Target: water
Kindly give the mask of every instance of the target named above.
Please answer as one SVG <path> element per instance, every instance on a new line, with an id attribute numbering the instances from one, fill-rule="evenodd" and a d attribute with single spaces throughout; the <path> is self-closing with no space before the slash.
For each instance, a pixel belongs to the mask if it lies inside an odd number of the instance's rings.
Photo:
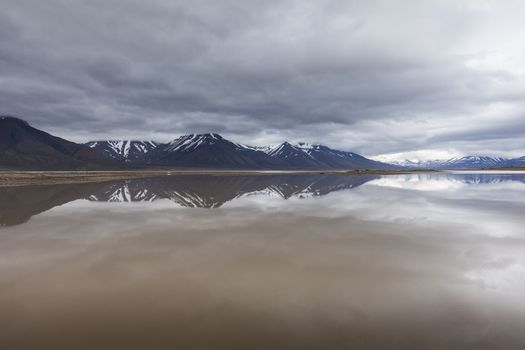
<path id="1" fill-rule="evenodd" d="M 0 188 L 0 349 L 436 349 L 525 349 L 525 174 L 451 173 L 387 176 L 296 175 L 170 177 L 91 184 Z"/>

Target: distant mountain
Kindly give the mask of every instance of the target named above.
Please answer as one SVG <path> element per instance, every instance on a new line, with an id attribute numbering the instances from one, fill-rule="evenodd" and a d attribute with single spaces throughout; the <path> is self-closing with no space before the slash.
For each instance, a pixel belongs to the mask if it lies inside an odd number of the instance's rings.
<path id="1" fill-rule="evenodd" d="M 518 166 L 525 166 L 525 157 L 511 159 L 499 157 L 479 156 L 465 156 L 463 157 L 456 157 L 446 160 L 413 161 L 407 160 L 393 164 L 409 168 L 420 169 L 472 169 L 495 168 Z"/>
<path id="2" fill-rule="evenodd" d="M 506 166 L 511 167 L 525 167 L 525 156 L 522 157 L 513 159 L 508 160 L 508 161 L 506 164 Z"/>
<path id="3" fill-rule="evenodd" d="M 285 142 L 277 146 L 271 147 L 258 147 L 263 151 L 282 164 L 286 164 L 289 168 L 308 169 L 392 169 L 398 168 L 396 166 L 372 160 L 355 153 L 332 149 L 326 146 L 318 144 L 312 145 L 302 142 L 295 145 Z"/>
<path id="4" fill-rule="evenodd" d="M 32 127 L 26 122 L 20 119 L 3 115 L 0 119 L 0 168 L 8 169 L 51 170 L 92 169 L 116 166 L 117 164 L 105 158 L 98 152 L 85 145 L 74 143 L 52 135 Z"/>
<path id="5" fill-rule="evenodd" d="M 193 134 L 182 136 L 167 144 L 158 147 L 146 155 L 147 164 L 181 167 L 220 168 L 250 169 L 271 168 L 278 168 L 279 164 L 264 152 L 239 144 L 230 141 L 215 133 L 209 133 L 205 134 Z"/>
<path id="6" fill-rule="evenodd" d="M 444 160 L 410 160 L 406 159 L 408 160 L 398 161 L 393 161 L 389 163 L 391 164 L 405 168 L 416 169 L 437 169 L 446 161 Z"/>
<path id="7" fill-rule="evenodd" d="M 451 169 L 488 168 L 494 168 L 503 166 L 508 159 L 498 157 L 478 156 L 467 156 L 463 157 L 458 157 L 447 160 L 443 165 L 443 168 Z"/>
<path id="8" fill-rule="evenodd" d="M 109 140 L 107 141 L 93 141 L 86 143 L 86 145 L 96 150 L 109 159 L 129 162 L 143 160 L 146 154 L 159 146 L 159 143 L 152 141 L 122 140 Z"/>

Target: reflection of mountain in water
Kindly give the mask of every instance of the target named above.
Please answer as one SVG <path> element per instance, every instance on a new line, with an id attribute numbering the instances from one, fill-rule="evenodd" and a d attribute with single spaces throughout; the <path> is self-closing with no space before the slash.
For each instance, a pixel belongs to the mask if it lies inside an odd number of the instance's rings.
<path id="1" fill-rule="evenodd" d="M 510 181 L 525 183 L 525 175 L 521 174 L 501 173 L 502 174 L 490 173 L 428 173 L 424 174 L 415 174 L 399 175 L 408 180 L 424 182 L 427 181 L 434 181 L 458 183 L 469 185 L 486 184 L 497 184 Z"/>
<path id="2" fill-rule="evenodd" d="M 513 181 L 525 183 L 525 176 L 516 174 L 455 174 L 451 174 L 447 177 L 456 181 L 460 181 L 467 184 L 496 184 L 504 182 Z"/>
<path id="3" fill-rule="evenodd" d="M 380 176 L 365 175 L 361 176 L 327 175 L 314 174 L 294 175 L 284 175 L 238 176 L 177 176 L 124 180 L 100 183 L 74 184 L 14 187 L 0 188 L 0 226 L 14 225 L 26 222 L 32 216 L 46 211 L 54 207 L 79 199 L 107 202 L 143 202 L 167 199 L 185 207 L 216 208 L 233 199 L 249 195 L 271 195 L 286 199 L 293 197 L 302 198 L 324 195 L 334 191 L 355 188 L 369 181 L 381 178 Z M 525 183 L 525 176 L 517 174 L 462 174 L 440 173 L 438 174 L 413 174 L 396 176 L 389 179 L 402 178 L 410 182 L 430 183 L 434 181 L 453 182 L 476 185 L 481 184 L 494 184 L 510 181 Z"/>
<path id="4" fill-rule="evenodd" d="M 229 201 L 249 194 L 258 195 L 264 194 L 278 196 L 285 199 L 295 196 L 301 198 L 315 196 L 321 196 L 334 191 L 353 188 L 380 177 L 367 175 L 361 176 L 349 176 L 308 174 L 302 175 L 228 176 L 178 176 L 125 180 L 100 183 L 13 187 L 9 188 L 0 188 L 0 225 L 13 225 L 25 222 L 32 216 L 48 210 L 54 207 L 79 199 L 87 199 L 91 201 L 116 202 L 144 202 L 162 199 L 167 199 L 185 207 L 217 208 Z"/>
<path id="5" fill-rule="evenodd" d="M 137 180 L 118 181 L 107 184 L 87 198 L 92 201 L 121 202 L 153 201 L 159 199 L 168 199 L 186 207 L 195 207 L 214 208 L 222 206 L 226 202 L 249 194 L 258 195 L 264 194 L 277 196 L 286 199 L 295 196 L 300 198 L 323 195 L 333 191 L 353 188 L 371 180 L 378 178 L 378 176 L 345 176 L 313 174 L 309 175 L 233 176 L 183 176 L 152 178 Z"/>

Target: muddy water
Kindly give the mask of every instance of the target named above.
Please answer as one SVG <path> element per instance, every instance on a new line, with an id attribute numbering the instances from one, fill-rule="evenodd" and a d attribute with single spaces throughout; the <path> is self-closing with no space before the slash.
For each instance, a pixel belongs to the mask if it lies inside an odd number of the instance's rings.
<path id="1" fill-rule="evenodd" d="M 222 177 L 170 177 L 92 184 L 0 188 L 0 349 L 525 349 L 525 174 L 434 174 L 430 175 L 373 176 L 299 175 Z"/>

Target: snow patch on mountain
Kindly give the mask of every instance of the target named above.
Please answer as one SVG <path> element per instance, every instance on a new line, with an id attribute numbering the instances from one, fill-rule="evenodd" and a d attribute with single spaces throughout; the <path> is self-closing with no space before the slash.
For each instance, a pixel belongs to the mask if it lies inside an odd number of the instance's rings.
<path id="1" fill-rule="evenodd" d="M 131 160 L 139 159 L 149 152 L 155 149 L 159 144 L 150 140 L 146 141 L 128 140 L 107 140 L 105 141 L 92 141 L 85 144 L 90 147 L 99 151 L 108 158 L 113 159 L 119 159 L 128 161 Z"/>
<path id="2" fill-rule="evenodd" d="M 300 157 L 306 155 L 310 157 L 311 157 L 311 155 L 304 151 L 302 149 L 287 142 L 285 142 L 271 149 L 267 152 L 268 155 L 275 158 L 276 157 L 290 158 L 291 157 Z"/>
<path id="3" fill-rule="evenodd" d="M 467 169 L 490 168 L 507 166 L 509 159 L 500 157 L 478 156 L 465 156 L 461 157 L 455 157 L 445 160 L 408 160 L 392 163 L 394 164 L 410 168 L 427 169 Z"/>
<path id="4" fill-rule="evenodd" d="M 213 145 L 219 141 L 225 141 L 219 134 L 213 133 L 207 133 L 205 134 L 194 134 L 184 135 L 176 139 L 169 143 L 165 149 L 165 151 L 170 152 L 189 152 L 197 148 L 202 145 Z M 238 146 L 241 147 L 241 145 Z"/>

